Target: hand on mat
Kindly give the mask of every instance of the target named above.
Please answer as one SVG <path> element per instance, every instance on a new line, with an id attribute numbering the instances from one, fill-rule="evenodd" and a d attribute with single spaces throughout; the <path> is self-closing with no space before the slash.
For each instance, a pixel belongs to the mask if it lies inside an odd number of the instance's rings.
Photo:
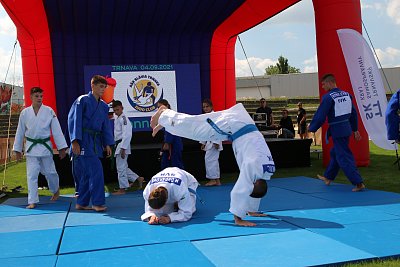
<path id="1" fill-rule="evenodd" d="M 167 224 L 171 222 L 171 220 L 169 216 L 168 215 L 164 215 L 160 217 L 159 220 L 159 224 Z"/>
<path id="2" fill-rule="evenodd" d="M 148 224 L 152 224 L 152 225 L 160 223 L 159 222 L 159 220 L 157 216 L 156 215 L 152 215 L 149 220 L 148 223 Z"/>

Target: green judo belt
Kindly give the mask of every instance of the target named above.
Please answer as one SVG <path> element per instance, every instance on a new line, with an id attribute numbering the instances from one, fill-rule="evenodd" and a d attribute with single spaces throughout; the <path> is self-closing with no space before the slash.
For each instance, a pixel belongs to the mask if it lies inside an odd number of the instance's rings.
<path id="1" fill-rule="evenodd" d="M 34 146 L 39 144 L 43 145 L 52 153 L 53 153 L 52 149 L 47 143 L 49 140 L 50 142 L 50 137 L 44 138 L 43 139 L 39 138 L 33 139 L 35 138 L 26 137 L 26 140 L 32 143 L 27 150 L 27 153 L 31 151 L 31 150 Z"/>
<path id="2" fill-rule="evenodd" d="M 96 141 L 97 136 L 99 136 L 103 133 L 100 131 L 96 131 L 91 129 L 85 128 L 83 128 L 83 132 L 85 132 L 92 136 L 93 138 L 94 150 L 95 154 L 97 154 Z"/>
<path id="3" fill-rule="evenodd" d="M 115 152 L 118 145 L 118 144 L 122 142 L 122 139 L 115 141 L 115 145 L 113 146 L 111 160 L 111 170 L 115 169 L 114 168 L 115 158 L 114 159 L 115 155 Z"/>

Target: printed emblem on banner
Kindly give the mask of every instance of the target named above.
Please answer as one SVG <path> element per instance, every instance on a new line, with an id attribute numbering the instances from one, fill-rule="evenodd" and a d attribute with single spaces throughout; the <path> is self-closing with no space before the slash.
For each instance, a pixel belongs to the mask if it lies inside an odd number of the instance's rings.
<path id="1" fill-rule="evenodd" d="M 159 81 L 154 77 L 150 75 L 139 75 L 133 79 L 130 83 L 130 87 L 127 88 L 127 98 L 131 106 L 136 110 L 140 112 L 149 112 L 153 111 L 157 108 L 157 104 L 159 100 L 163 98 L 163 89 Z"/>

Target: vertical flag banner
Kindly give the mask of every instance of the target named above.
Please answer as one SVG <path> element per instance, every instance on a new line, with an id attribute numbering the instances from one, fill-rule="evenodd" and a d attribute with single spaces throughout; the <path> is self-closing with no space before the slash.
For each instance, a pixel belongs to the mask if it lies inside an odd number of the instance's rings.
<path id="1" fill-rule="evenodd" d="M 387 105 L 386 95 L 379 70 L 371 50 L 367 43 L 360 33 L 351 29 L 339 29 L 337 31 L 347 67 L 356 101 L 364 126 L 367 132 L 374 144 L 381 148 L 389 150 L 394 150 L 395 146 L 387 139 L 386 135 L 385 116 L 385 112 Z"/>

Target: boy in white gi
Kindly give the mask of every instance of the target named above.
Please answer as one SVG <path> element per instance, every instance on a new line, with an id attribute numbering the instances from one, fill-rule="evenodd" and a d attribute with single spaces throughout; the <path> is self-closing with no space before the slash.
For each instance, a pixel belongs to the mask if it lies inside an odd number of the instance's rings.
<path id="1" fill-rule="evenodd" d="M 235 224 L 242 226 L 255 226 L 256 224 L 242 219 L 247 215 L 260 217 L 267 215 L 258 212 L 260 201 L 263 196 L 267 193 L 267 182 L 275 171 L 275 166 L 269 149 L 262 135 L 258 130 L 249 114 L 245 109 L 242 104 L 237 104 L 229 109 L 217 112 L 199 115 L 194 116 L 176 112 L 165 107 L 160 107 L 158 111 L 154 114 L 151 120 L 151 125 L 153 129 L 153 133 L 158 131 L 163 127 L 173 134 L 199 141 L 218 141 L 231 140 L 233 149 L 240 171 L 238 179 L 234 187 L 231 192 L 231 201 L 229 211 L 234 214 Z"/>
<path id="2" fill-rule="evenodd" d="M 144 221 L 148 221 L 149 224 L 166 224 L 174 222 L 182 222 L 190 220 L 193 214 L 196 210 L 196 190 L 199 184 L 195 178 L 189 173 L 177 167 L 169 167 L 154 175 L 145 188 L 143 194 L 145 201 L 145 213 L 140 217 Z"/>
<path id="3" fill-rule="evenodd" d="M 137 180 L 139 184 L 139 188 L 142 188 L 144 178 L 139 176 L 128 167 L 128 161 L 127 163 L 128 156 L 131 152 L 130 144 L 132 136 L 132 126 L 129 120 L 123 112 L 123 107 L 121 101 L 115 100 L 117 101 L 113 101 L 112 105 L 115 116 L 114 121 L 114 128 L 115 152 L 116 166 L 118 174 L 119 189 L 112 195 L 120 195 L 125 194 L 126 189 L 130 187 L 132 182 L 133 183 Z"/>
<path id="4" fill-rule="evenodd" d="M 59 197 L 59 177 L 56 171 L 53 159 L 53 153 L 52 144 L 50 140 L 50 135 L 53 135 L 54 140 L 59 152 L 60 159 L 65 158 L 67 145 L 58 120 L 54 111 L 49 107 L 42 104 L 43 96 L 43 90 L 38 87 L 32 87 L 30 93 L 30 97 L 32 101 L 32 105 L 26 108 L 21 112 L 14 143 L 13 150 L 18 161 L 22 158 L 22 150 L 24 138 L 26 138 L 25 151 L 27 172 L 28 194 L 28 209 L 33 209 L 39 201 L 38 190 L 38 176 L 40 171 L 46 178 L 49 186 L 49 190 L 53 193 L 51 200 L 56 201 Z"/>
<path id="5" fill-rule="evenodd" d="M 222 142 L 220 141 L 202 141 L 201 144 L 202 144 L 201 149 L 205 151 L 205 156 L 206 178 L 210 180 L 204 186 L 221 186 L 220 177 L 220 172 L 219 161 L 218 161 L 220 153 L 223 149 Z M 213 112 L 213 105 L 210 99 L 204 99 L 202 102 L 203 113 L 209 113 Z"/>

